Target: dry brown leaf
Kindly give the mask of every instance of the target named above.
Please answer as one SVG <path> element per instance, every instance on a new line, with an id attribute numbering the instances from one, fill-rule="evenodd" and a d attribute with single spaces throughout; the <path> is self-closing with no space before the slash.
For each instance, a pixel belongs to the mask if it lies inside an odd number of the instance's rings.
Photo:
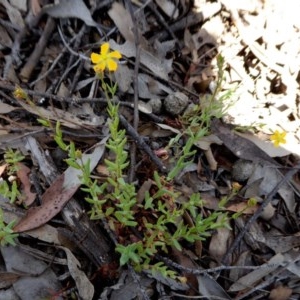
<path id="1" fill-rule="evenodd" d="M 32 193 L 31 190 L 31 183 L 29 179 L 29 176 L 30 170 L 27 166 L 22 163 L 18 163 L 18 167 L 17 176 L 21 182 L 22 183 L 21 190 L 21 195 L 19 200 L 26 206 L 30 206 L 34 201 L 36 196 L 36 193 Z"/>
<path id="2" fill-rule="evenodd" d="M 153 181 L 149 179 L 145 181 L 141 186 L 137 193 L 137 203 L 142 203 L 144 201 L 145 197 L 145 193 L 149 191 L 153 183 Z"/>
<path id="3" fill-rule="evenodd" d="M 253 196 L 260 196 L 269 194 L 273 189 L 281 180 L 283 175 L 275 168 L 271 168 L 267 165 L 255 164 L 255 167 L 250 177 L 247 182 L 248 187 L 245 193 L 245 197 L 249 198 Z M 296 203 L 295 202 L 295 193 L 293 187 L 288 183 L 284 183 L 278 190 L 278 192 L 283 199 L 287 207 L 290 212 L 294 212 L 295 207 Z"/>
<path id="4" fill-rule="evenodd" d="M 41 10 L 41 6 L 40 5 L 39 0 L 31 0 L 30 3 L 31 9 L 33 13 L 34 17 L 35 16 L 39 14 Z"/>
<path id="5" fill-rule="evenodd" d="M 237 157 L 256 162 L 262 162 L 265 164 L 270 164 L 274 166 L 278 166 L 280 165 L 262 150 L 250 141 L 236 134 L 225 125 L 218 119 L 214 119 L 211 126 L 212 132 L 220 138 L 223 142 L 226 147 L 234 153 Z"/>
<path id="6" fill-rule="evenodd" d="M 66 126 L 67 127 L 76 129 L 81 128 L 82 124 L 83 125 L 91 126 L 100 125 L 91 121 L 87 120 L 83 120 L 68 112 L 60 109 L 56 108 L 52 110 L 52 109 L 40 107 L 32 106 L 22 101 L 18 101 L 18 102 L 24 109 L 33 114 L 39 116 L 37 117 L 42 118 L 48 120 L 60 121 L 62 125 Z"/>
<path id="7" fill-rule="evenodd" d="M 5 114 L 15 110 L 19 108 L 17 108 L 2 102 L 0 102 L 0 114 Z M 0 39 L 0 43 L 1 45 L 1 41 Z"/>
<path id="8" fill-rule="evenodd" d="M 259 269 L 255 270 L 240 278 L 236 282 L 232 284 L 228 291 L 233 292 L 242 291 L 249 288 L 249 287 L 253 286 L 263 278 L 278 268 L 280 264 L 284 262 L 284 258 L 285 259 L 283 255 L 279 253 L 272 257 L 268 262 L 268 263 L 263 264 Z"/>
<path id="9" fill-rule="evenodd" d="M 207 274 L 202 274 L 197 276 L 198 284 L 198 290 L 200 294 L 205 298 L 203 299 L 217 299 L 228 300 L 232 299 L 226 292 L 220 284 L 211 276 L 207 276 Z"/>
<path id="10" fill-rule="evenodd" d="M 221 261 L 223 257 L 226 253 L 228 249 L 228 246 L 231 235 L 231 231 L 227 228 L 218 228 L 215 234 L 213 234 L 209 245 L 209 252 L 212 257 L 218 261 Z"/>
<path id="11" fill-rule="evenodd" d="M 79 261 L 77 259 L 69 249 L 64 247 L 60 247 L 61 250 L 62 248 L 65 252 L 67 257 L 68 267 L 70 274 L 74 280 L 76 284 L 80 299 L 85 300 L 92 300 L 94 295 L 94 287 L 87 277 L 85 273 L 81 270 L 81 266 Z"/>
<path id="12" fill-rule="evenodd" d="M 88 26 L 92 26 L 97 27 L 97 23 L 93 20 L 91 14 L 89 10 L 85 4 L 82 0 L 60 0 L 58 3 L 54 4 L 45 5 L 42 9 L 43 13 L 45 13 L 55 18 L 63 18 L 63 19 L 72 17 L 74 18 L 78 18 L 85 22 Z"/>
<path id="13" fill-rule="evenodd" d="M 60 245 L 61 243 L 59 236 L 59 234 L 57 228 L 54 227 L 47 224 L 44 224 L 44 225 L 38 228 L 36 228 L 32 230 L 26 231 L 26 234 L 36 239 L 38 239 L 47 243 L 51 244 Z M 16 218 L 13 219 L 16 220 Z"/>
<path id="14" fill-rule="evenodd" d="M 22 12 L 27 12 L 27 2 L 29 1 L 25 0 L 10 0 L 11 5 L 13 6 Z"/>
<path id="15" fill-rule="evenodd" d="M 69 188 L 64 188 L 65 174 L 62 174 L 46 191 L 42 196 L 43 204 L 38 207 L 34 207 L 29 209 L 25 217 L 20 220 L 18 224 L 14 228 L 14 232 L 21 232 L 33 229 L 38 227 L 46 223 L 50 220 L 57 214 L 58 214 L 63 207 L 76 191 L 79 186 L 80 185 L 76 185 Z"/>
<path id="16" fill-rule="evenodd" d="M 4 49 L 5 48 L 11 48 L 13 43 L 9 35 L 4 27 L 0 25 L 0 50 Z M 2 105 L 2 102 L 1 103 Z"/>
<path id="17" fill-rule="evenodd" d="M 159 123 L 156 123 L 159 127 L 165 130 L 168 130 L 176 134 L 180 134 L 181 132 L 177 129 L 168 125 Z"/>
<path id="18" fill-rule="evenodd" d="M 123 4 L 117 2 L 113 2 L 111 9 L 108 12 L 109 17 L 113 20 L 115 24 L 126 41 L 130 41 L 134 42 L 134 38 L 133 27 L 132 19 L 130 15 L 129 11 L 124 8 Z"/>
<path id="19" fill-rule="evenodd" d="M 155 55 L 146 50 L 142 49 L 141 48 L 140 58 L 140 62 L 158 77 L 163 79 L 168 80 L 168 75 L 172 70 L 172 65 L 173 59 L 165 59 L 167 58 L 161 59 L 159 58 Z M 127 40 L 124 44 L 120 45 L 118 44 L 113 40 L 109 40 L 109 43 L 112 49 L 119 51 L 121 54 L 129 58 L 134 57 L 135 57 L 136 53 L 136 48 L 134 42 L 129 41 Z"/>
<path id="20" fill-rule="evenodd" d="M 0 176 L 2 176 L 2 175 L 6 169 L 7 168 L 7 164 L 4 164 L 0 166 Z"/>
<path id="21" fill-rule="evenodd" d="M 96 168 L 97 173 L 101 176 L 109 176 L 110 173 L 109 172 L 107 166 L 103 164 L 99 164 Z"/>
<path id="22" fill-rule="evenodd" d="M 216 135 L 212 134 L 208 136 L 205 136 L 199 140 L 194 143 L 194 145 L 198 147 L 203 150 L 207 150 L 210 149 L 210 145 L 212 144 L 216 144 L 221 145 L 223 143 Z"/>
<path id="23" fill-rule="evenodd" d="M 152 109 L 151 105 L 150 105 L 147 103 L 143 101 L 139 100 L 138 103 L 138 107 L 139 111 L 144 112 L 142 113 L 148 114 L 152 113 Z"/>
<path id="24" fill-rule="evenodd" d="M 300 245 L 299 234 L 289 235 L 284 235 L 279 231 L 275 229 L 270 230 L 272 231 L 267 232 L 263 232 L 263 231 L 259 226 L 255 226 L 250 229 L 250 235 L 251 233 L 253 239 L 258 242 L 267 246 L 275 252 L 273 253 L 286 253 L 291 250 Z M 253 230 L 251 229 L 254 228 Z"/>
<path id="25" fill-rule="evenodd" d="M 53 218 L 57 214 L 59 213 L 64 206 L 70 199 L 79 187 L 81 184 L 80 176 L 82 175 L 82 171 L 69 166 L 66 171 L 56 179 L 53 183 L 45 192 L 42 196 L 42 205 L 38 207 L 34 207 L 29 209 L 27 215 L 19 221 L 19 222 L 14 228 L 14 232 L 21 232 L 33 229 L 38 227 L 44 224 Z M 96 166 L 99 160 L 103 155 L 107 138 L 98 143 L 94 150 L 91 154 L 84 154 L 81 159 L 84 165 L 88 160 L 90 164 L 90 170 L 93 170 Z"/>
<path id="26" fill-rule="evenodd" d="M 270 300 L 286 300 L 290 299 L 290 295 L 291 296 L 293 291 L 289 287 L 280 285 L 275 288 L 271 290 L 269 297 Z"/>
<path id="27" fill-rule="evenodd" d="M 241 212 L 241 210 L 243 214 L 254 214 L 257 210 L 259 206 L 257 205 L 249 207 L 248 208 L 248 204 L 244 202 L 240 202 L 240 203 L 229 205 L 227 208 L 226 206 L 226 210 L 234 212 Z"/>
<path id="28" fill-rule="evenodd" d="M 168 125 L 156 123 L 157 124 L 149 122 L 141 125 L 138 129 L 139 134 L 143 136 L 147 136 L 155 138 L 164 138 L 168 137 L 172 135 L 176 132 L 180 133 L 180 131 Z"/>
<path id="29" fill-rule="evenodd" d="M 234 263 L 234 266 L 249 266 L 253 264 L 252 255 L 250 251 L 245 251 L 241 253 L 240 253 L 237 259 Z M 229 275 L 230 273 L 229 278 L 231 282 L 235 282 L 236 281 L 244 275 L 247 274 L 248 270 L 237 268 L 238 269 L 233 268 L 235 269 L 230 270 Z"/>
<path id="30" fill-rule="evenodd" d="M 271 157 L 277 157 L 286 156 L 290 154 L 292 152 L 285 148 L 285 144 L 280 147 L 275 147 L 272 142 L 262 140 L 256 136 L 252 134 L 246 133 L 241 133 L 237 132 L 238 135 L 252 142 L 256 145 Z"/>
<path id="31" fill-rule="evenodd" d="M 0 272 L 0 289 L 7 288 L 17 281 L 22 275 L 17 273 L 9 272 Z"/>
<path id="32" fill-rule="evenodd" d="M 190 269 L 196 268 L 196 265 L 194 261 L 188 256 L 182 253 L 184 252 L 180 251 L 173 247 L 172 250 L 172 254 L 174 257 L 177 263 L 186 268 L 192 268 Z M 197 280 L 195 275 L 190 273 L 184 273 L 183 271 L 183 275 L 188 279 L 188 281 L 190 288 L 192 288 L 197 289 Z"/>
<path id="33" fill-rule="evenodd" d="M 129 12 L 121 3 L 115 2 L 114 2 L 111 9 L 108 12 L 108 13 L 110 17 L 114 22 L 114 23 L 118 28 L 121 34 L 122 34 L 126 41 L 134 42 L 135 40 L 133 30 L 134 32 L 133 27 L 137 25 L 133 25 L 131 16 Z M 147 48 L 147 41 L 144 37 L 140 35 L 139 40 L 140 46 L 145 49 Z"/>
<path id="34" fill-rule="evenodd" d="M 156 3 L 165 14 L 170 18 L 174 19 L 178 18 L 179 13 L 178 8 L 172 1 L 168 0 L 155 0 Z"/>
<path id="35" fill-rule="evenodd" d="M 22 276 L 13 284 L 14 292 L 18 295 L 13 297 L 13 299 L 49 299 L 54 295 L 50 293 L 56 292 L 61 290 L 62 286 L 57 276 L 47 263 L 36 257 L 25 252 L 24 245 L 22 246 L 11 246 L 1 247 L 1 254 L 4 260 L 5 266 L 8 272 L 20 273 Z M 12 299 L 12 298 L 5 296 L 2 295 L 1 299 Z M 34 250 L 33 248 L 26 247 L 27 249 Z"/>
<path id="36" fill-rule="evenodd" d="M 0 4 L 2 4 L 5 8 L 11 22 L 13 24 L 19 27 L 19 28 L 23 28 L 25 26 L 23 18 L 19 10 L 13 6 L 6 0 L 0 0 Z"/>

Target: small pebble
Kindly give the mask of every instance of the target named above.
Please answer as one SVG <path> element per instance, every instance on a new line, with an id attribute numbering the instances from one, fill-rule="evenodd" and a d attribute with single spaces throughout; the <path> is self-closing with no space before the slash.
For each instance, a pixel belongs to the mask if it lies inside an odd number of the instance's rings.
<path id="1" fill-rule="evenodd" d="M 254 163 L 250 161 L 241 159 L 240 159 L 233 164 L 232 173 L 232 178 L 237 181 L 245 181 L 250 178 L 251 174 L 253 173 L 254 167 Z"/>
<path id="2" fill-rule="evenodd" d="M 157 98 L 155 98 L 151 99 L 148 103 L 152 108 L 152 112 L 155 114 L 159 114 L 161 111 L 162 103 L 161 99 Z"/>
<path id="3" fill-rule="evenodd" d="M 175 116 L 177 116 L 181 114 L 187 106 L 189 101 L 189 98 L 184 94 L 180 92 L 176 92 L 173 94 L 171 94 L 167 96 L 164 102 L 164 106 L 166 111 L 172 115 Z"/>
<path id="4" fill-rule="evenodd" d="M 152 141 L 151 144 L 150 143 L 152 149 L 154 150 L 158 150 L 161 146 L 158 142 Z"/>

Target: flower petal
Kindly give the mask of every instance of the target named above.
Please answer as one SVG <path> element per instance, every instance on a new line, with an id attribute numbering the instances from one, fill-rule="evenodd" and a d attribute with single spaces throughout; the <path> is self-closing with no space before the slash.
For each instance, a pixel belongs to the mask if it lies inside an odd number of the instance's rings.
<path id="1" fill-rule="evenodd" d="M 123 57 L 122 56 L 120 52 L 118 51 L 113 51 L 107 55 L 109 56 L 107 57 L 119 59 Z"/>
<path id="2" fill-rule="evenodd" d="M 93 52 L 92 54 L 91 52 L 91 59 L 92 63 L 96 64 L 100 62 L 102 59 L 101 55 Z"/>
<path id="3" fill-rule="evenodd" d="M 285 140 L 286 135 L 286 132 L 282 131 L 283 132 L 279 132 L 277 129 L 271 136 L 270 139 L 273 143 L 275 147 L 279 147 L 280 144 L 286 144 L 286 138 Z"/>
<path id="4" fill-rule="evenodd" d="M 109 50 L 109 43 L 105 43 L 101 45 L 101 52 L 100 50 L 101 55 L 105 57 L 107 54 Z"/>
<path id="5" fill-rule="evenodd" d="M 109 71 L 116 71 L 118 66 L 117 62 L 116 62 L 112 59 L 108 58 L 106 64 L 107 62 L 107 67 Z"/>
<path id="6" fill-rule="evenodd" d="M 105 68 L 106 65 L 104 61 L 101 61 L 101 62 L 94 66 L 94 70 L 96 73 L 103 72 Z"/>

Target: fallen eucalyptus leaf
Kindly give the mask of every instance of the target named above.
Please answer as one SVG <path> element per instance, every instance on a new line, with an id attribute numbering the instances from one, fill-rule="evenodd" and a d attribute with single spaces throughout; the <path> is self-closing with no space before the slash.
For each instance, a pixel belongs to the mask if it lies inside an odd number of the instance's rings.
<path id="1" fill-rule="evenodd" d="M 172 63 L 173 59 L 160 59 L 156 56 L 148 51 L 143 49 L 141 49 L 140 58 L 140 62 L 158 77 L 163 79 L 168 80 L 168 75 L 172 70 Z M 131 58 L 136 56 L 136 47 L 134 43 L 135 42 L 127 41 L 121 45 L 117 44 L 114 40 L 109 40 L 109 43 L 112 49 L 119 51 L 122 55 L 128 57 L 126 58 Z"/>
<path id="2" fill-rule="evenodd" d="M 14 228 L 14 232 L 21 232 L 33 229 L 38 227 L 46 223 L 59 213 L 64 206 L 70 199 L 81 185 L 80 175 L 82 175 L 82 171 L 69 166 L 66 171 L 56 179 L 53 183 L 45 192 L 42 196 L 42 205 L 38 207 L 34 207 L 29 209 L 27 215 L 19 221 L 19 222 Z M 99 160 L 102 156 L 104 152 L 105 148 L 105 143 L 108 138 L 104 138 L 95 148 L 91 154 L 83 154 L 81 159 L 84 165 L 89 159 L 90 163 L 90 170 L 93 170 L 96 166 Z"/>
<path id="3" fill-rule="evenodd" d="M 98 25 L 92 18 L 90 12 L 83 1 L 81 0 L 60 0 L 58 4 L 54 4 L 46 5 L 42 8 L 42 12 L 47 14 L 55 18 L 69 18 L 71 17 L 80 19 L 90 26 L 97 27 Z"/>

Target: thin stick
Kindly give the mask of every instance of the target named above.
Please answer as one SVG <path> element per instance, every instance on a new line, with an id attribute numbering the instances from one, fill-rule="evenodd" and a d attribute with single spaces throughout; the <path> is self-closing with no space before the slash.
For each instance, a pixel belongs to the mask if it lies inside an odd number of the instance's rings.
<path id="1" fill-rule="evenodd" d="M 138 102 L 139 98 L 138 77 L 140 61 L 140 38 L 138 29 L 137 25 L 137 21 L 134 14 L 133 7 L 131 1 L 127 0 L 127 3 L 132 20 L 134 36 L 135 40 L 135 45 L 136 51 L 135 60 L 134 75 L 133 79 L 134 93 L 134 114 L 133 127 L 136 132 L 137 132 L 139 121 L 139 120 Z M 129 182 L 133 182 L 134 180 L 135 175 L 136 157 L 136 144 L 132 144 L 131 149 L 130 155 L 131 165 L 129 175 Z"/>
<path id="2" fill-rule="evenodd" d="M 40 60 L 40 58 L 42 55 L 45 49 L 49 39 L 55 27 L 55 21 L 50 17 L 49 17 L 46 24 L 44 31 L 35 47 L 34 51 L 31 54 L 26 63 L 22 69 L 20 73 L 20 75 L 23 79 L 27 81 L 30 77 L 34 69 Z"/>
<path id="3" fill-rule="evenodd" d="M 154 163 L 159 169 L 161 172 L 166 173 L 167 169 L 162 163 L 160 159 L 155 155 L 151 149 L 139 135 L 135 130 L 127 121 L 122 115 L 119 115 L 120 121 L 123 126 L 126 130 L 129 135 L 133 138 L 138 147 L 147 153 Z"/>
<path id="4" fill-rule="evenodd" d="M 208 269 L 192 268 L 185 267 L 179 264 L 168 258 L 164 257 L 160 255 L 155 255 L 158 259 L 164 261 L 166 264 L 175 268 L 178 270 L 191 274 L 198 275 L 206 275 L 210 273 L 221 272 L 219 271 L 230 270 L 240 269 L 249 270 L 255 270 L 265 268 L 269 268 L 274 269 L 274 267 L 279 267 L 283 265 L 281 264 L 265 264 L 261 266 L 224 266 L 224 265 L 213 268 Z"/>

